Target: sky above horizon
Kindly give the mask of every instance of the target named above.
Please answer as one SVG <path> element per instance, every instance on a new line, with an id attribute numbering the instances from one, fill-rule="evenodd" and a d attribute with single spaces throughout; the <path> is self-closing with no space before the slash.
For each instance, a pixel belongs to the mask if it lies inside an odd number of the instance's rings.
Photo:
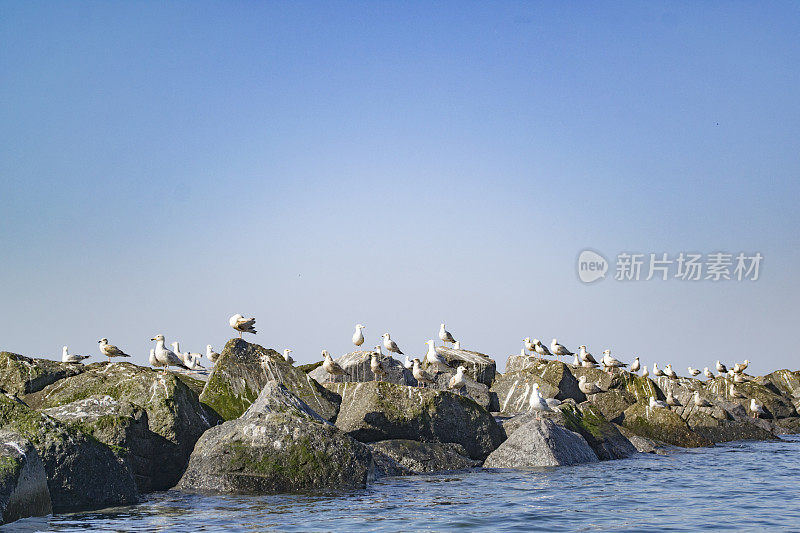
<path id="1" fill-rule="evenodd" d="M 800 4 L 706 2 L 582 4 L 503 2 L 208 3 L 5 2 L 0 9 L 0 349 L 37 357 L 59 358 L 62 344 L 102 361 L 96 342 L 103 336 L 145 364 L 156 333 L 192 351 L 221 347 L 234 335 L 226 320 L 235 312 L 257 317 L 258 334 L 246 339 L 280 351 L 291 347 L 299 364 L 319 360 L 322 348 L 337 356 L 350 351 L 354 324 L 363 323 L 369 347 L 388 331 L 406 354 L 421 355 L 443 320 L 465 348 L 490 354 L 501 368 L 529 336 L 601 353 L 607 347 L 624 362 L 640 355 L 643 364 L 673 364 L 679 371 L 749 358 L 754 375 L 799 366 L 791 332 L 799 322 L 800 226 Z M 615 281 L 613 262 L 618 252 L 763 254 L 758 281 Z M 583 249 L 597 250 L 613 263 L 605 280 L 586 285 L 577 278 L 576 258 Z"/>

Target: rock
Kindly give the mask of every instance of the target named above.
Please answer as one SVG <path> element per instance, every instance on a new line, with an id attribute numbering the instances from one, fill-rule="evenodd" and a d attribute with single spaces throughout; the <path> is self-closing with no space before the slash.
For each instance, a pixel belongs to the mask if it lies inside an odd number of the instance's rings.
<path id="1" fill-rule="evenodd" d="M 561 400 L 572 398 L 578 401 L 585 401 L 585 395 L 578 389 L 577 381 L 566 369 L 565 364 L 555 361 L 529 368 L 525 370 L 498 375 L 490 390 L 490 410 L 509 414 L 525 412 L 529 409 L 529 400 L 533 384 L 537 382 L 541 394 L 546 398 L 555 398 Z M 563 385 L 563 389 L 559 388 Z"/>
<path id="2" fill-rule="evenodd" d="M 377 478 L 397 476 L 406 476 L 415 474 L 416 473 L 398 463 L 395 459 L 383 453 L 379 450 L 374 448 L 373 443 L 369 445 L 375 464 L 375 477 Z"/>
<path id="3" fill-rule="evenodd" d="M 569 465 L 598 461 L 598 458 L 582 436 L 563 427 L 548 419 L 534 419 L 516 430 L 508 439 L 489 455 L 484 463 L 484 468 L 524 468 Z"/>
<path id="4" fill-rule="evenodd" d="M 178 486 L 182 490 L 217 493 L 269 494 L 292 492 L 325 491 L 358 488 L 363 488 L 375 475 L 375 464 L 369 448 L 339 430 L 326 421 L 320 421 L 302 400 L 292 397 L 284 385 L 274 383 L 267 385 L 251 408 L 240 418 L 226 422 L 207 431 L 198 442 L 192 454 L 186 471 Z"/>
<path id="5" fill-rule="evenodd" d="M 511 355 L 507 358 L 505 370 L 506 373 L 515 372 L 528 369 L 536 366 L 539 362 L 545 360 L 533 355 L 525 355 L 517 354 L 515 355 Z"/>
<path id="6" fill-rule="evenodd" d="M 761 385 L 771 388 L 773 391 L 791 399 L 796 399 L 800 398 L 800 371 L 791 371 L 784 369 L 770 373 L 762 378 L 756 378 L 756 382 Z"/>
<path id="7" fill-rule="evenodd" d="M 44 414 L 36 412 L 0 393 L 0 427 L 16 432 L 33 444 L 44 466 L 47 477 L 47 483 L 54 513 L 132 504 L 138 502 L 138 493 L 134 479 L 126 464 L 119 460 L 110 448 L 71 425 L 65 424 Z"/>
<path id="8" fill-rule="evenodd" d="M 609 389 L 608 391 L 592 395 L 591 400 L 591 404 L 598 408 L 604 418 L 611 422 L 617 423 L 621 422 L 624 415 L 624 411 L 636 402 L 636 396 L 627 390 L 618 388 L 616 389 Z"/>
<path id="9" fill-rule="evenodd" d="M 6 524 L 22 518 L 36 516 L 44 516 L 52 513 L 52 508 L 45 469 L 34 446 L 20 434 L 4 429 L 0 429 L 0 524 Z"/>
<path id="10" fill-rule="evenodd" d="M 81 409 L 89 405 L 77 404 L 67 408 L 73 402 L 99 396 L 108 396 L 121 404 L 127 403 L 147 411 L 146 420 L 130 406 L 119 407 L 110 403 L 94 404 L 91 415 L 84 422 L 88 431 L 104 442 L 123 447 L 134 467 L 138 483 L 145 491 L 169 489 L 177 483 L 185 468 L 194 445 L 203 432 L 220 421 L 215 413 L 201 404 L 196 393 L 183 382 L 185 378 L 124 362 L 89 364 L 83 373 L 62 380 L 27 398 L 33 406 L 44 409 L 63 406 L 63 417 L 80 418 Z"/>
<path id="11" fill-rule="evenodd" d="M 343 384 L 341 389 L 342 401 L 340 412 L 335 423 L 338 427 L 363 443 L 396 439 L 406 439 L 423 441 L 461 444 L 471 459 L 483 459 L 503 441 L 503 432 L 489 413 L 472 400 L 447 391 L 410 387 L 384 382 Z"/>
<path id="12" fill-rule="evenodd" d="M 496 362 L 487 355 L 477 352 L 460 349 L 455 349 L 438 345 L 436 352 L 443 357 L 451 368 L 455 369 L 459 366 L 464 366 L 467 374 L 475 381 L 488 387 L 492 385 L 496 374 Z"/>
<path id="13" fill-rule="evenodd" d="M 796 417 L 798 414 L 796 409 L 790 398 L 782 396 L 770 388 L 753 380 L 735 384 L 736 390 L 746 396 L 747 400 L 742 401 L 749 413 L 749 400 L 754 398 L 763 405 L 767 414 L 767 418 L 779 418 Z M 731 381 L 723 378 L 717 378 L 709 382 L 704 383 L 706 392 L 724 398 L 728 398 Z M 767 383 L 773 383 L 770 381 L 764 381 Z"/>
<path id="14" fill-rule="evenodd" d="M 609 391 L 614 390 L 623 390 L 633 395 L 635 402 L 648 404 L 651 396 L 657 399 L 664 400 L 666 396 L 662 392 L 657 383 L 648 377 L 644 377 L 624 371 L 622 371 L 614 374 L 611 382 L 608 387 Z M 669 379 L 667 378 L 655 378 L 658 379 Z"/>
<path id="15" fill-rule="evenodd" d="M 624 414 L 623 426 L 635 434 L 677 446 L 686 447 L 696 447 L 711 446 L 712 442 L 692 431 L 684 420 L 677 414 L 666 408 L 651 408 L 642 402 L 638 402 L 626 410 Z"/>
<path id="16" fill-rule="evenodd" d="M 161 462 L 163 458 L 163 437 L 149 430 L 147 414 L 144 408 L 125 401 L 120 402 L 107 395 L 96 395 L 56 407 L 46 409 L 42 412 L 65 423 L 75 425 L 99 441 L 109 446 L 122 460 L 126 461 L 133 475 L 140 493 L 155 490 L 153 480 L 161 477 L 160 471 L 164 466 Z"/>
<path id="17" fill-rule="evenodd" d="M 450 443 L 431 443 L 402 439 L 395 439 L 376 442 L 370 445 L 373 450 L 387 456 L 412 473 L 428 473 L 446 470 L 461 470 L 480 466 L 480 461 L 470 459 L 462 445 Z"/>
<path id="18" fill-rule="evenodd" d="M 268 381 L 275 380 L 285 385 L 287 389 L 310 406 L 314 411 L 327 420 L 334 420 L 338 411 L 339 398 L 325 389 L 300 369 L 286 363 L 281 354 L 273 350 L 235 338 L 227 343 L 215 365 L 199 400 L 206 404 L 225 420 L 231 420 L 239 417 L 257 397 Z"/>
<path id="19" fill-rule="evenodd" d="M 63 363 L 47 359 L 35 359 L 8 352 L 0 352 L 0 387 L 9 393 L 22 395 L 36 392 L 61 379 L 81 373 L 86 367 L 80 364 Z"/>
<path id="20" fill-rule="evenodd" d="M 788 418 L 773 420 L 773 434 L 777 435 L 794 434 L 800 433 L 800 417 L 792 417 Z"/>
<path id="21" fill-rule="evenodd" d="M 457 372 L 453 370 L 447 372 L 439 372 L 435 374 L 435 384 L 431 386 L 438 390 L 450 390 L 455 393 L 471 399 L 487 410 L 490 406 L 490 401 L 489 388 L 485 384 L 477 382 L 470 376 L 465 373 L 465 379 L 466 385 L 456 391 L 448 387 L 450 380 Z M 432 373 L 433 369 L 428 369 Z"/>
<path id="22" fill-rule="evenodd" d="M 564 424 L 566 428 L 580 434 L 584 438 L 600 460 L 609 460 L 626 458 L 636 453 L 636 449 L 626 437 L 622 435 L 616 427 L 605 418 L 597 407 L 587 402 L 575 406 L 565 405 L 559 407 L 564 418 Z"/>
<path id="23" fill-rule="evenodd" d="M 617 429 L 623 434 L 640 453 L 650 453 L 660 455 L 666 455 L 670 451 L 678 448 L 649 438 L 634 434 L 622 426 L 616 425 Z"/>
<path id="24" fill-rule="evenodd" d="M 375 376 L 371 369 L 371 357 L 372 351 L 355 351 L 334 359 L 349 375 L 332 376 L 333 382 L 364 382 L 375 381 Z M 391 357 L 385 356 L 382 361 L 387 373 L 383 380 L 388 382 L 406 385 L 417 385 L 416 381 L 410 371 L 404 368 L 401 362 Z M 331 376 L 320 366 L 308 373 L 308 375 L 322 385 L 327 383 Z"/>

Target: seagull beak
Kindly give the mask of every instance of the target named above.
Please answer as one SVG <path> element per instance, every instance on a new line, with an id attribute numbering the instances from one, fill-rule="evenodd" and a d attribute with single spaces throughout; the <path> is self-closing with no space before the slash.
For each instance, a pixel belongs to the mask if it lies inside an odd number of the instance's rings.
<path id="1" fill-rule="evenodd" d="M 155 341 L 157 339 L 155 338 L 151 338 L 152 341 Z"/>

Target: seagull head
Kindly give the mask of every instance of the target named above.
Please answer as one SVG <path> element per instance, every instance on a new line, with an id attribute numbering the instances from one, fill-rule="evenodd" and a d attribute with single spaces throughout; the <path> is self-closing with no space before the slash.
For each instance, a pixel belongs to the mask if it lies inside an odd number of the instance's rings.
<path id="1" fill-rule="evenodd" d="M 430 339 L 432 340 L 425 341 L 427 342 L 425 344 L 429 346 L 430 347 L 434 345 L 435 344 L 434 340 Z"/>
<path id="2" fill-rule="evenodd" d="M 99 340 L 98 343 L 102 344 L 106 344 L 108 343 L 108 339 L 107 338 L 103 338 Z"/>
<path id="3" fill-rule="evenodd" d="M 293 351 L 290 349 L 284 349 L 284 355 L 287 355 Z M 210 344 L 209 347 L 210 349 Z"/>
<path id="4" fill-rule="evenodd" d="M 466 370 L 464 366 L 460 366 L 457 368 L 457 372 L 461 374 L 463 374 L 465 371 Z"/>
<path id="5" fill-rule="evenodd" d="M 151 340 L 156 341 L 164 341 L 164 335 L 159 334 L 152 338 L 151 339 Z"/>
<path id="6" fill-rule="evenodd" d="M 68 352 L 68 346 L 63 346 L 62 349 L 62 353 L 65 354 Z"/>
<path id="7" fill-rule="evenodd" d="M 326 359 L 330 358 L 330 355 L 328 351 L 326 350 L 322 350 L 321 355 Z"/>
<path id="8" fill-rule="evenodd" d="M 746 359 L 745 359 L 743 363 L 746 365 L 749 365 L 750 361 Z"/>
<path id="9" fill-rule="evenodd" d="M 362 324 L 357 324 L 356 327 L 356 329 L 360 330 L 365 329 L 365 326 L 361 325 Z"/>
<path id="10" fill-rule="evenodd" d="M 607 349 L 602 352 L 606 355 L 610 355 L 610 349 Z"/>
<path id="11" fill-rule="evenodd" d="M 538 339 L 534 338 L 532 341 L 533 344 L 536 345 L 540 345 L 541 343 L 542 342 Z"/>
<path id="12" fill-rule="evenodd" d="M 527 343 L 531 342 L 531 341 L 530 337 L 527 337 L 523 339 L 523 342 Z"/>
<path id="13" fill-rule="evenodd" d="M 390 334 L 387 332 L 382 335 L 382 338 L 388 339 L 390 338 Z"/>
<path id="14" fill-rule="evenodd" d="M 441 323 L 440 327 L 441 329 L 445 329 L 445 323 Z"/>
<path id="15" fill-rule="evenodd" d="M 586 381 L 586 377 L 584 376 L 580 376 L 579 378 L 579 382 L 584 382 Z"/>

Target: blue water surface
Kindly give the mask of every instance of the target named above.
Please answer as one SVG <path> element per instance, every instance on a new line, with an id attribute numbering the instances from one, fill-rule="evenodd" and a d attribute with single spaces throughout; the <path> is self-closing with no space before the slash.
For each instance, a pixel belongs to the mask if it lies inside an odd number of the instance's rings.
<path id="1" fill-rule="evenodd" d="M 139 505 L 19 521 L 4 528 L 14 531 L 156 531 L 185 532 L 212 531 L 414 531 L 418 530 L 551 531 L 800 531 L 800 437 L 792 436 L 777 442 L 733 442 L 710 448 L 677 450 L 665 456 L 639 454 L 629 459 L 576 466 L 528 470 L 483 470 L 381 479 L 364 490 L 331 496 L 204 496 L 171 491 L 151 494 Z"/>

